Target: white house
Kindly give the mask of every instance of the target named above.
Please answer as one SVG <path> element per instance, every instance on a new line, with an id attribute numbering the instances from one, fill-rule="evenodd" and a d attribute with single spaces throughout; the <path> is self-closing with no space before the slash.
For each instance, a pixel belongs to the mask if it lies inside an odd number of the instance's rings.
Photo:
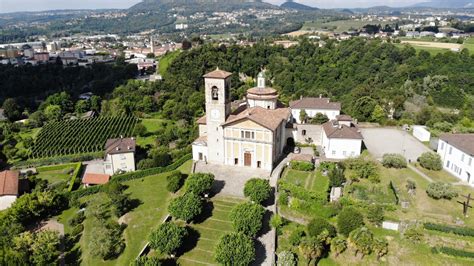
<path id="1" fill-rule="evenodd" d="M 116 139 L 111 139 L 107 140 L 105 147 L 105 153 L 104 170 L 105 174 L 112 175 L 118 172 L 128 172 L 136 170 L 135 165 L 135 154 L 136 140 L 133 138 L 118 138 Z"/>
<path id="2" fill-rule="evenodd" d="M 291 110 L 293 118 L 296 120 L 296 123 L 301 124 L 300 117 L 300 113 L 303 109 L 309 118 L 314 118 L 318 112 L 325 115 L 331 120 L 336 119 L 336 116 L 340 114 L 341 107 L 341 103 L 337 102 L 331 102 L 329 98 L 324 98 L 321 96 L 318 98 L 311 97 L 305 98 L 301 98 L 298 100 L 290 102 L 289 106 Z"/>
<path id="3" fill-rule="evenodd" d="M 13 171 L 4 171 L 0 173 L 0 211 L 8 208 L 14 203 L 17 198 L 19 194 L 19 172 Z"/>
<path id="4" fill-rule="evenodd" d="M 359 156 L 361 153 L 363 136 L 357 126 L 354 125 L 352 121 L 347 121 L 347 116 L 340 116 L 340 120 L 334 119 L 323 124 L 322 139 L 322 149 L 326 158 L 331 159 L 346 159 L 346 158 Z"/>
<path id="5" fill-rule="evenodd" d="M 439 138 L 437 153 L 441 156 L 443 163 L 443 168 L 461 180 L 470 184 L 468 185 L 474 186 L 474 178 L 472 178 L 474 171 L 474 134 L 444 134 Z"/>

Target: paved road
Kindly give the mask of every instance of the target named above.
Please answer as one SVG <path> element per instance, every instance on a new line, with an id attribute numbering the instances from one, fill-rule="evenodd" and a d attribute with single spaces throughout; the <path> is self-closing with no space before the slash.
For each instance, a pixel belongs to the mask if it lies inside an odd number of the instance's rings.
<path id="1" fill-rule="evenodd" d="M 364 142 L 369 152 L 377 158 L 381 158 L 386 153 L 396 153 L 404 155 L 408 160 L 415 161 L 424 152 L 430 151 L 430 149 L 416 139 L 407 132 L 392 128 L 361 128 L 361 132 L 364 138 Z"/>

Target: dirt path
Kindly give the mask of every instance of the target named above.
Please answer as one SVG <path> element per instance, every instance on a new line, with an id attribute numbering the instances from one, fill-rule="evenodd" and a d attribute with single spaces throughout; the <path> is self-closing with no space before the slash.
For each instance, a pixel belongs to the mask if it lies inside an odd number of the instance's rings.
<path id="1" fill-rule="evenodd" d="M 419 170 L 414 166 L 410 164 L 408 164 L 408 168 L 409 168 L 418 174 L 429 182 L 432 183 L 434 182 L 434 180 Z"/>
<path id="2" fill-rule="evenodd" d="M 450 43 L 436 42 L 416 41 L 408 41 L 405 40 L 401 41 L 402 44 L 405 43 L 417 46 L 419 46 L 431 48 L 453 49 L 461 49 L 462 44 Z"/>

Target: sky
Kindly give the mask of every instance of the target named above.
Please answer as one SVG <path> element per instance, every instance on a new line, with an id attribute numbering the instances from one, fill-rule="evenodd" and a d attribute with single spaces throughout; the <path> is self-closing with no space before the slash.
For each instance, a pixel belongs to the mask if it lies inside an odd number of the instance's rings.
<path id="1" fill-rule="evenodd" d="M 19 11 L 35 11 L 59 9 L 89 9 L 112 8 L 127 8 L 142 0 L 0 0 L 0 13 L 14 12 Z M 395 7 L 411 5 L 420 2 L 426 2 L 430 0 L 294 0 L 297 2 L 321 8 L 344 8 L 367 7 L 379 5 L 385 5 Z M 285 0 L 263 0 L 275 4 L 281 4 Z"/>

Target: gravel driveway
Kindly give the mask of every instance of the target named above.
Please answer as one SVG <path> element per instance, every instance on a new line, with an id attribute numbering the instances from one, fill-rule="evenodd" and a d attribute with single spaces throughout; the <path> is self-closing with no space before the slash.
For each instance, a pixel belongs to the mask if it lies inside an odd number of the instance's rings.
<path id="1" fill-rule="evenodd" d="M 383 154 L 388 153 L 396 153 L 404 155 L 408 159 L 414 161 L 424 152 L 430 151 L 430 149 L 416 139 L 408 132 L 392 128 L 361 128 L 361 131 L 364 138 L 364 142 L 369 152 L 377 158 L 382 158 Z"/>

